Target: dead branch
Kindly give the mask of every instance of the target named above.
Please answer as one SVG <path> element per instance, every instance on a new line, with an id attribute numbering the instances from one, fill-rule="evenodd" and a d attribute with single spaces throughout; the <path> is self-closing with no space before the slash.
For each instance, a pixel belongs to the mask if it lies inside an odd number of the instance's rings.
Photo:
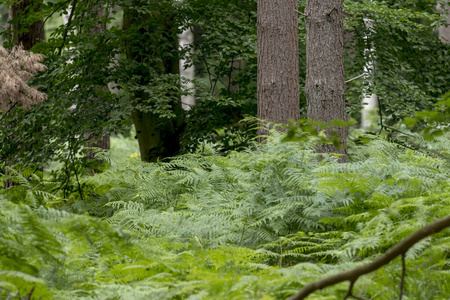
<path id="1" fill-rule="evenodd" d="M 405 239 L 391 248 L 384 254 L 370 263 L 356 268 L 355 269 L 339 273 L 328 277 L 318 281 L 313 282 L 304 286 L 302 290 L 297 294 L 290 297 L 286 300 L 302 300 L 315 291 L 327 287 L 334 285 L 341 282 L 348 281 L 352 284 L 361 276 L 367 274 L 376 270 L 387 264 L 400 255 L 404 255 L 412 246 L 421 240 L 435 233 L 437 233 L 450 226 L 450 216 L 446 216 L 425 226 L 413 233 Z"/>
<path id="2" fill-rule="evenodd" d="M 307 15 L 303 13 L 296 9 L 294 9 L 294 11 L 301 15 L 305 17 L 307 17 Z"/>
<path id="3" fill-rule="evenodd" d="M 368 74 L 366 73 L 364 73 L 360 75 L 350 79 L 344 82 L 347 83 L 348 83 L 360 78 Z"/>

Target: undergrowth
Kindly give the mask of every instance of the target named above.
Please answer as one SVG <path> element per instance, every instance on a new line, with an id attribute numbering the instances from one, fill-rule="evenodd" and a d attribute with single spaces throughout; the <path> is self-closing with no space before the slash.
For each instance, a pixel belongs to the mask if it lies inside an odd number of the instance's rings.
<path id="1" fill-rule="evenodd" d="M 313 140 L 303 143 L 281 142 L 278 136 L 265 144 L 223 156 L 207 153 L 185 155 L 150 164 L 140 162 L 136 154 L 114 161 L 106 172 L 81 178 L 86 194 L 82 200 L 76 194 L 68 198 L 50 192 L 54 183 L 40 176 L 28 178 L 19 173 L 21 185 L 0 194 L 0 299 L 10 297 L 44 299 L 284 299 L 311 281 L 361 264 L 374 258 L 419 228 L 436 219 L 450 214 L 450 200 L 449 133 L 436 139 L 429 151 L 412 150 L 379 137 L 363 134 L 353 137 L 349 144 L 350 163 L 339 164 L 334 156 L 320 157 L 313 151 Z M 450 295 L 450 238 L 447 230 L 415 245 L 407 254 L 407 273 L 404 299 L 448 299 Z M 401 264 L 397 261 L 358 280 L 353 294 L 373 299 L 397 299 Z M 313 294 L 309 299 L 343 299 L 348 285 L 341 284 Z"/>

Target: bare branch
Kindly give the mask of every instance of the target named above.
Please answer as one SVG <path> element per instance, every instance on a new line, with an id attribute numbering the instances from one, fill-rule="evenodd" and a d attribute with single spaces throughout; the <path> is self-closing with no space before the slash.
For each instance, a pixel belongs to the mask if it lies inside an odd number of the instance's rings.
<path id="1" fill-rule="evenodd" d="M 76 9 L 77 4 L 77 0 L 73 0 L 72 7 L 69 16 L 68 21 L 65 28 L 63 35 L 63 40 L 58 52 L 58 55 L 61 55 L 61 53 L 64 47 L 67 37 L 68 32 L 71 24 L 74 13 Z"/>
<path id="2" fill-rule="evenodd" d="M 353 287 L 356 281 L 351 281 L 349 287 L 348 291 L 344 298 L 344 300 L 349 299 L 347 298 L 351 297 L 358 300 L 368 300 L 368 299 L 361 297 L 353 295 L 352 291 L 353 289 Z"/>
<path id="3" fill-rule="evenodd" d="M 355 80 L 360 78 L 368 74 L 366 73 L 364 73 L 356 77 L 350 79 L 344 82 L 347 83 L 348 83 Z"/>
<path id="4" fill-rule="evenodd" d="M 421 240 L 435 233 L 437 233 L 450 226 L 450 216 L 446 216 L 429 224 L 413 233 L 405 239 L 391 248 L 384 254 L 376 259 L 372 262 L 354 269 L 336 274 L 315 282 L 306 285 L 299 293 L 288 298 L 288 300 L 302 300 L 315 291 L 327 287 L 346 281 L 354 282 L 361 276 L 367 274 L 376 270 L 387 264 L 400 255 L 404 255 L 412 246 Z"/>
<path id="5" fill-rule="evenodd" d="M 345 296 L 343 300 L 347 300 L 352 294 L 352 291 L 355 281 L 351 281 L 349 287 L 349 288 L 346 295 Z"/>
<path id="6" fill-rule="evenodd" d="M 294 11 L 303 16 L 304 16 L 306 19 L 307 15 L 301 12 L 296 9 L 294 9 Z"/>
<path id="7" fill-rule="evenodd" d="M 30 300 L 33 293 L 35 289 L 35 287 L 33 287 L 29 293 L 27 295 L 25 299 L 26 300 Z"/>
<path id="8" fill-rule="evenodd" d="M 334 7 L 329 11 L 331 12 L 327 13 L 327 16 L 330 16 L 333 11 L 336 10 L 336 7 Z"/>

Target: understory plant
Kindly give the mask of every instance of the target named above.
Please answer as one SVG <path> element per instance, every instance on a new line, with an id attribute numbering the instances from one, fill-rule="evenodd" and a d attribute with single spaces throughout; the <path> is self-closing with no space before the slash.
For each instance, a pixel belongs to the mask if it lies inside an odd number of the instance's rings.
<path id="1" fill-rule="evenodd" d="M 39 190 L 46 190 L 45 178 L 23 179 L 22 189 L 28 189 L 38 202 L 30 202 L 30 194 L 21 201 L 16 193 L 13 204 L 10 192 L 0 195 L 0 226 L 5 229 L 0 234 L 0 297 L 48 299 L 283 299 L 295 293 L 308 282 L 358 266 L 378 256 L 419 228 L 436 219 L 450 214 L 450 171 L 448 157 L 448 132 L 429 143 L 431 151 L 412 150 L 381 137 L 356 132 L 349 144 L 350 163 L 339 164 L 334 156 L 318 156 L 313 150 L 315 141 L 309 138 L 303 143 L 281 142 L 283 136 L 277 135 L 263 144 L 224 156 L 215 154 L 213 147 L 204 149 L 203 153 L 180 156 L 150 164 L 140 162 L 136 154 L 117 161 L 113 159 L 110 168 L 102 173 L 82 178 L 82 184 L 87 187 L 84 200 L 70 201 L 61 198 L 57 201 Z M 450 294 L 449 257 L 450 241 L 447 230 L 415 245 L 406 255 L 406 274 L 404 299 L 447 299 Z M 375 299 L 398 299 L 401 262 L 395 262 L 359 279 L 353 290 L 355 295 Z M 309 299 L 343 299 L 349 285 L 343 283 L 313 294 Z M 435 154 L 433 147 L 441 147 L 440 155 Z"/>

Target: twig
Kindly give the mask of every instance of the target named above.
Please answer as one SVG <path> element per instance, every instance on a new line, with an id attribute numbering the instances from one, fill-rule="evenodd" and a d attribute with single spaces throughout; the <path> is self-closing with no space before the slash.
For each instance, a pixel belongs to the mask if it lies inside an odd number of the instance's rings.
<path id="1" fill-rule="evenodd" d="M 196 105 L 185 102 L 181 101 L 181 103 L 188 106 L 193 107 Z"/>
<path id="2" fill-rule="evenodd" d="M 404 282 L 406 271 L 405 254 L 402 254 L 402 274 L 400 284 L 400 294 L 399 299 L 402 300 L 404 287 Z"/>
<path id="3" fill-rule="evenodd" d="M 329 13 L 327 13 L 327 16 L 330 16 L 333 11 L 336 10 L 336 7 L 333 7 Z"/>
<path id="4" fill-rule="evenodd" d="M 306 285 L 299 293 L 288 298 L 288 300 L 302 300 L 315 291 L 327 287 L 346 281 L 354 282 L 361 276 L 372 272 L 387 264 L 400 255 L 404 255 L 412 246 L 421 240 L 435 233 L 437 233 L 450 226 L 450 216 L 445 217 L 437 220 L 423 227 L 410 235 L 402 241 L 391 248 L 384 254 L 376 259 L 372 262 L 354 269 L 336 274 L 315 282 Z"/>
<path id="5" fill-rule="evenodd" d="M 61 55 L 61 53 L 66 41 L 69 28 L 69 27 L 71 24 L 74 13 L 76 8 L 77 2 L 77 0 L 73 0 L 72 8 L 64 31 L 62 43 L 58 52 L 58 55 Z"/>
<path id="6" fill-rule="evenodd" d="M 355 281 L 351 281 L 349 287 L 348 291 L 343 300 L 345 300 L 349 298 L 350 297 L 351 297 L 358 300 L 368 300 L 365 298 L 353 295 L 352 291 L 353 289 L 354 283 L 355 285 L 356 279 Z"/>
<path id="7" fill-rule="evenodd" d="M 43 21 L 39 29 L 39 37 L 41 34 L 41 32 L 45 24 L 49 18 L 53 16 L 54 13 L 58 11 L 61 7 L 71 1 L 69 0 L 63 2 L 58 6 L 57 7 L 57 8 L 52 11 Z"/>
<path id="8" fill-rule="evenodd" d="M 14 107 L 18 105 L 18 102 L 15 102 L 7 111 L 3 113 L 1 119 L 0 117 L 0 121 L 3 121 L 4 117 L 5 119 L 6 117 Z"/>
<path id="9" fill-rule="evenodd" d="M 35 288 L 34 286 L 29 293 L 27 295 L 25 299 L 26 300 L 30 300 Z"/>
<path id="10" fill-rule="evenodd" d="M 294 11 L 301 15 L 305 17 L 305 18 L 308 17 L 307 15 L 301 12 L 296 9 L 294 9 Z"/>
<path id="11" fill-rule="evenodd" d="M 347 83 L 348 83 L 355 80 L 360 78 L 368 74 L 366 73 L 364 73 L 356 77 L 350 79 L 344 82 Z"/>
<path id="12" fill-rule="evenodd" d="M 404 132 L 400 130 L 394 128 L 390 126 L 384 125 L 383 124 L 383 128 L 391 130 L 402 134 L 405 135 L 415 138 L 416 137 L 412 135 Z"/>
<path id="13" fill-rule="evenodd" d="M 343 300 L 345 300 L 352 295 L 352 291 L 355 281 L 351 281 L 349 287 L 349 288 L 346 295 L 345 296 Z"/>

